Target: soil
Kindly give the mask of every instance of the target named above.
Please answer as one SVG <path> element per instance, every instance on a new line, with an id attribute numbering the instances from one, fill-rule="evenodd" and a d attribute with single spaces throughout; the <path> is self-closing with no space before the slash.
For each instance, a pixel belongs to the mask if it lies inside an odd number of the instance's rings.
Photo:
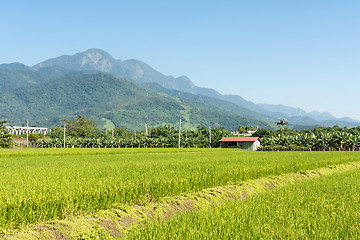
<path id="1" fill-rule="evenodd" d="M 101 221 L 100 221 L 99 225 L 109 232 L 112 237 L 114 237 L 118 238 L 122 236 L 122 235 L 118 228 L 109 220 L 103 220 Z"/>
<path id="2" fill-rule="evenodd" d="M 41 235 L 43 233 L 48 233 L 45 235 L 50 235 L 52 239 L 59 239 L 66 240 L 70 239 L 59 231 L 59 230 L 55 228 L 57 226 L 52 226 L 52 227 L 44 225 L 40 225 L 35 227 L 35 228 L 40 234 Z"/>

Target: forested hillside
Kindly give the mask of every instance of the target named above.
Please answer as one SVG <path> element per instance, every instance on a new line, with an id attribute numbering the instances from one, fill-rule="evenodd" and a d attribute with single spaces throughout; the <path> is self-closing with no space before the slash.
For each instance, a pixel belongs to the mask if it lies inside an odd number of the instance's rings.
<path id="1" fill-rule="evenodd" d="M 269 127 L 268 123 L 247 117 L 246 115 L 221 109 L 213 105 L 185 98 L 171 96 L 164 93 L 160 93 L 132 82 L 104 73 L 84 73 L 78 72 L 59 79 L 53 80 L 27 87 L 14 89 L 0 90 L 2 97 L 0 103 L 1 112 L 0 118 L 11 120 L 13 124 L 22 124 L 29 120 L 32 124 L 46 126 L 57 126 L 61 120 L 70 118 L 76 115 L 85 115 L 98 122 L 111 121 L 115 126 L 133 130 L 140 130 L 144 128 L 144 124 L 155 126 L 161 126 L 166 124 L 177 125 L 180 118 L 183 122 L 183 129 L 195 129 L 199 124 L 204 126 L 215 127 L 223 126 L 229 129 L 236 129 L 238 125 L 248 125 Z"/>

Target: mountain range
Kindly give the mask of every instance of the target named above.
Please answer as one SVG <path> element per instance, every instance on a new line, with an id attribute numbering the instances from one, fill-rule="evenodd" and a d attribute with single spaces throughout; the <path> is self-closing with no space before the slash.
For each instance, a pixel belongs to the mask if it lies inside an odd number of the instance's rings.
<path id="1" fill-rule="evenodd" d="M 141 130 L 145 123 L 155 126 L 167 124 L 175 125 L 181 117 L 186 130 L 194 128 L 199 124 L 211 127 L 223 126 L 229 129 L 235 129 L 239 125 L 249 125 L 267 127 L 274 127 L 279 118 L 286 118 L 291 125 L 303 126 L 332 126 L 336 124 L 349 127 L 360 125 L 360 122 L 349 118 L 337 119 L 329 113 L 313 112 L 307 112 L 299 108 L 288 107 L 283 105 L 256 104 L 236 95 L 223 95 L 213 89 L 197 87 L 190 79 L 185 76 L 176 77 L 166 76 L 145 63 L 135 59 L 122 61 L 115 59 L 105 51 L 98 49 L 91 49 L 71 56 L 66 55 L 46 60 L 31 67 L 20 63 L 0 64 L 0 93 L 2 97 L 0 101 L 0 119 L 8 119 L 15 123 L 21 123 L 28 119 L 38 124 L 49 126 L 54 126 L 62 119 L 71 117 L 78 114 L 84 114 L 95 120 L 100 128 L 105 127 L 123 127 L 132 130 Z"/>

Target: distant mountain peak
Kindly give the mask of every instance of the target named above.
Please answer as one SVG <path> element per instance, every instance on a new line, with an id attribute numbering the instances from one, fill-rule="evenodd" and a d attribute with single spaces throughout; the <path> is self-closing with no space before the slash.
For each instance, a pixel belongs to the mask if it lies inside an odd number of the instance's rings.
<path id="1" fill-rule="evenodd" d="M 80 54 L 82 54 L 89 58 L 93 63 L 97 64 L 99 61 L 99 60 L 107 58 L 110 60 L 115 60 L 110 54 L 103 50 L 94 48 L 91 48 Z"/>
<path id="2" fill-rule="evenodd" d="M 110 72 L 113 66 L 113 62 L 116 61 L 111 55 L 104 51 L 99 49 L 92 48 L 82 53 L 79 54 L 82 55 L 81 62 L 81 67 L 86 69 L 90 68 L 90 69 L 94 68 L 98 70 L 106 72 Z"/>
<path id="3" fill-rule="evenodd" d="M 103 57 L 100 53 L 92 51 L 93 52 L 87 52 L 86 55 L 87 56 L 82 59 L 82 66 L 88 63 L 89 62 L 91 62 L 95 64 L 98 64 L 99 60 L 101 60 Z"/>
<path id="4" fill-rule="evenodd" d="M 38 69 L 53 66 L 59 66 L 66 69 L 77 70 L 81 70 L 102 71 L 108 73 L 127 79 L 134 80 L 140 82 L 154 82 L 159 84 L 163 87 L 170 89 L 174 89 L 186 92 L 194 93 L 195 86 L 190 79 L 184 76 L 177 78 L 170 76 L 166 76 L 154 69 L 144 62 L 135 59 L 125 60 L 124 61 L 115 59 L 108 53 L 103 50 L 95 48 L 91 48 L 87 50 L 70 56 L 66 55 L 44 61 L 34 66 L 34 69 Z"/>
<path id="5" fill-rule="evenodd" d="M 87 50 L 82 53 L 93 53 L 97 54 L 106 55 L 110 56 L 111 55 L 107 52 L 101 49 L 95 48 L 91 48 Z"/>
<path id="6" fill-rule="evenodd" d="M 112 68 L 117 61 L 108 53 L 103 50 L 94 48 L 91 48 L 83 52 L 77 53 L 73 55 L 65 55 L 55 58 L 44 61 L 34 66 L 33 68 L 36 69 L 53 66 L 62 66 L 60 67 L 76 70 L 91 70 L 107 72 L 111 72 Z"/>

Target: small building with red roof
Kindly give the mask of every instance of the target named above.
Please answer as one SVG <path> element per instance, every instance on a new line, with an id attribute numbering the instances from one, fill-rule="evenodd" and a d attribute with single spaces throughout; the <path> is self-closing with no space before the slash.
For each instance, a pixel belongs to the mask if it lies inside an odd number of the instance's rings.
<path id="1" fill-rule="evenodd" d="M 238 148 L 250 151 L 255 151 L 260 147 L 260 143 L 261 139 L 258 137 L 223 137 L 220 141 L 222 145 L 223 148 Z"/>

